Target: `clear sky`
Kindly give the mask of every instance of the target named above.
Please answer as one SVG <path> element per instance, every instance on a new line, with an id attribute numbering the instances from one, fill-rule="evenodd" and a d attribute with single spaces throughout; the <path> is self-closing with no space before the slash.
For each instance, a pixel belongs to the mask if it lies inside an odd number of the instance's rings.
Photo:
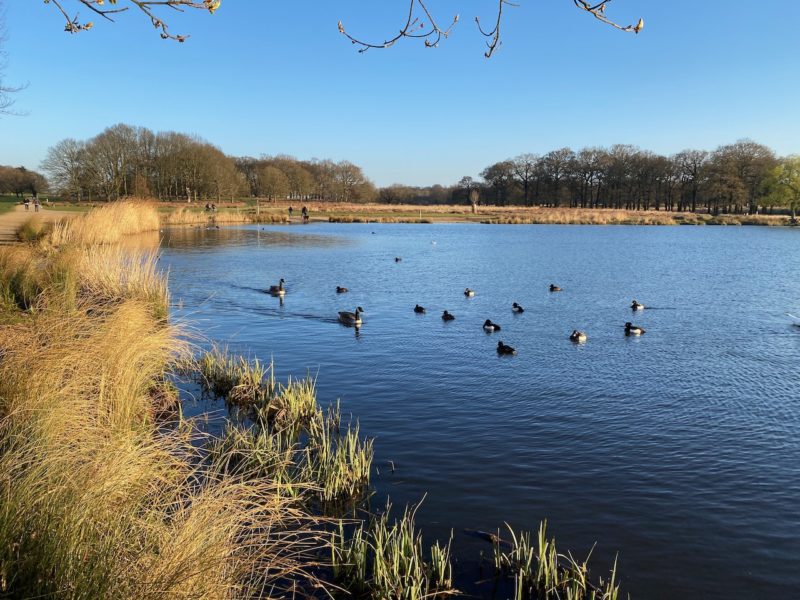
<path id="1" fill-rule="evenodd" d="M 291 154 L 299 158 L 347 159 L 359 164 L 378 185 L 452 183 L 464 175 L 476 176 L 486 165 L 525 152 L 541 153 L 559 147 L 632 143 L 660 153 L 717 146 L 747 136 L 784 154 L 800 152 L 800 3 L 796 0 L 614 0 L 608 14 L 627 24 L 644 16 L 646 27 L 639 36 L 617 32 L 575 9 L 571 0 L 518 0 L 520 7 L 507 9 L 502 49 L 488 61 L 472 18 L 481 13 L 488 23 L 497 0 L 428 0 L 443 22 L 459 11 L 462 19 L 450 38 L 433 50 L 411 41 L 360 55 L 336 30 L 340 18 L 351 33 L 380 41 L 399 28 L 408 0 L 224 0 L 218 13 L 168 14 L 173 32 L 192 34 L 185 44 L 161 40 L 146 19 L 130 11 L 111 25 L 82 10 L 81 21 L 94 20 L 94 30 L 76 35 L 64 33 L 61 15 L 40 0 L 5 0 L 7 85 L 29 83 L 16 97 L 16 109 L 27 116 L 0 116 L 0 163 L 37 168 L 48 147 L 65 137 L 89 138 L 116 122 L 198 134 L 231 155 Z"/>

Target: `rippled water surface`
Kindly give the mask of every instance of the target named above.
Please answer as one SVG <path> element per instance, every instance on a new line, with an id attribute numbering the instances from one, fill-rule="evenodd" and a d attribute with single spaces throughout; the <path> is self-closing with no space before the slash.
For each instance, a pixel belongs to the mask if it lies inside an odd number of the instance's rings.
<path id="1" fill-rule="evenodd" d="M 444 539 L 454 530 L 461 581 L 478 579 L 478 554 L 491 546 L 464 533 L 464 529 L 495 530 L 506 521 L 517 528 L 535 528 L 545 517 L 561 548 L 584 554 L 598 541 L 592 560 L 597 570 L 609 568 L 617 552 L 625 590 L 635 598 L 796 598 L 800 582 L 800 332 L 787 313 L 800 315 L 800 231 L 762 228 L 421 225 L 321 225 L 166 231 L 162 263 L 168 266 L 177 316 L 208 337 L 247 355 L 275 361 L 279 377 L 316 375 L 321 403 L 340 401 L 376 441 L 377 491 L 400 505 L 426 497 L 417 517 L 429 537 Z M 336 313 L 359 305 L 366 310 L 360 334 L 335 322 Z M 288 292 L 284 304 L 260 291 L 285 277 Z M 648 330 L 642 338 L 625 338 L 622 325 L 629 319 Z M 517 348 L 516 357 L 499 357 L 494 350 L 499 339 Z M 588 332 L 588 343 L 576 346 L 566 339 L 574 327 Z M 487 335 L 480 326 L 487 317 L 503 326 L 503 332 Z M 633 297 L 651 308 L 634 315 L 628 307 Z M 457 316 L 450 324 L 440 319 L 443 308 Z M 526 308 L 524 315 L 511 313 L 514 300 Z M 565 288 L 561 294 L 548 293 L 551 281 Z M 429 310 L 422 316 L 412 311 L 417 302 Z M 462 295 L 467 285 L 477 291 L 473 299 Z M 336 295 L 335 286 L 348 286 L 350 294 Z"/>

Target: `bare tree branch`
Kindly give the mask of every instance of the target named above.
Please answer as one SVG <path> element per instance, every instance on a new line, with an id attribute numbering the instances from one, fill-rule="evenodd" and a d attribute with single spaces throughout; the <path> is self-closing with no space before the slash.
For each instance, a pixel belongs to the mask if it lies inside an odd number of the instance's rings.
<path id="1" fill-rule="evenodd" d="M 340 20 L 338 25 L 339 31 L 355 45 L 359 46 L 359 52 L 363 53 L 372 48 L 389 48 L 402 38 L 412 38 L 423 39 L 425 47 L 437 47 L 442 38 L 447 38 L 453 27 L 460 19 L 457 14 L 451 24 L 446 30 L 440 28 L 433 17 L 426 4 L 427 0 L 408 0 L 409 4 L 405 23 L 400 29 L 397 35 L 381 43 L 367 42 L 348 33 Z M 591 3 L 584 0 L 572 0 L 576 7 L 589 13 L 602 22 L 622 31 L 637 33 L 645 26 L 642 18 L 636 25 L 623 26 L 605 16 L 606 9 L 612 0 L 599 0 L 595 3 Z M 497 4 L 494 28 L 488 31 L 483 29 L 479 17 L 474 17 L 481 34 L 488 39 L 485 57 L 490 58 L 502 43 L 501 36 L 501 28 L 503 20 L 504 6 L 519 6 L 507 0 L 496 0 Z M 421 19 L 422 15 L 428 18 L 428 27 Z"/>
<path id="2" fill-rule="evenodd" d="M 77 12 L 72 18 L 64 7 L 68 2 L 73 1 L 85 7 L 106 20 L 113 21 L 113 15 L 127 11 L 132 6 L 142 12 L 148 17 L 155 28 L 160 30 L 160 38 L 165 39 L 171 39 L 183 43 L 188 36 L 170 33 L 168 23 L 156 13 L 157 8 L 169 8 L 181 12 L 186 8 L 206 10 L 213 14 L 220 6 L 222 0 L 43 0 L 45 4 L 52 4 L 60 11 L 66 22 L 65 31 L 75 33 L 91 29 L 95 23 L 91 21 L 80 23 Z M 126 4 L 123 6 L 117 6 L 120 1 Z M 106 1 L 112 6 L 106 8 Z"/>

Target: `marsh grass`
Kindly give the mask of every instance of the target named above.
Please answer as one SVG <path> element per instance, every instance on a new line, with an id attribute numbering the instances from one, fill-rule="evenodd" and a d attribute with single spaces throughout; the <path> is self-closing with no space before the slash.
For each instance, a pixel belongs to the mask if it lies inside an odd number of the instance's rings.
<path id="1" fill-rule="evenodd" d="M 257 213 L 255 209 L 244 209 L 222 210 L 215 212 L 209 212 L 199 209 L 182 207 L 165 213 L 160 216 L 162 224 L 167 226 L 188 225 L 201 225 L 209 226 L 229 224 L 254 223 L 268 223 L 272 224 L 289 222 L 288 216 L 282 210 L 279 212 L 263 209 Z"/>
<path id="2" fill-rule="evenodd" d="M 583 561 L 577 560 L 569 551 L 566 555 L 558 553 L 555 538 L 547 538 L 547 524 L 544 520 L 540 525 L 536 539 L 527 531 L 516 532 L 507 524 L 510 539 L 509 550 L 505 552 L 503 542 L 499 535 L 493 537 L 493 556 L 496 576 L 513 578 L 515 600 L 547 600 L 565 598 L 572 600 L 617 600 L 619 593 L 616 570 L 616 561 L 607 579 L 599 578 L 596 583 L 590 582 L 588 563 L 592 553 Z"/>
<path id="3" fill-rule="evenodd" d="M 219 348 L 214 348 L 183 368 L 184 373 L 196 375 L 196 379 L 206 391 L 243 412 L 247 422 L 228 427 L 220 442 L 214 446 L 214 460 L 229 469 L 270 475 L 276 479 L 289 496 L 296 497 L 302 494 L 315 501 L 315 507 L 325 513 L 338 512 L 344 506 L 351 506 L 361 501 L 368 492 L 374 451 L 372 439 L 362 438 L 358 424 L 343 427 L 339 404 L 325 411 L 319 406 L 314 381 L 309 377 L 280 384 L 275 382 L 273 365 L 265 366 L 256 360 L 249 361 Z"/>
<path id="4" fill-rule="evenodd" d="M 54 223 L 51 231 L 46 239 L 54 248 L 70 244 L 90 246 L 118 243 L 126 236 L 152 231 L 156 231 L 160 228 L 159 216 L 155 206 L 144 201 L 129 200 L 113 202 L 93 209 L 82 215 Z"/>
<path id="5" fill-rule="evenodd" d="M 25 222 L 17 229 L 16 234 L 18 241 L 25 243 L 34 243 L 39 241 L 47 235 L 51 229 L 49 225 L 44 223 L 41 218 L 34 216 L 29 219 Z"/>
<path id="6" fill-rule="evenodd" d="M 348 527 L 343 524 L 331 534 L 331 559 L 335 583 L 357 598 L 393 599 L 398 600 L 419 600 L 458 593 L 452 588 L 452 569 L 450 561 L 450 541 L 442 547 L 437 541 L 430 550 L 429 559 L 424 554 L 421 534 L 415 527 L 415 510 L 407 507 L 400 518 L 390 522 L 391 505 L 387 505 L 386 509 L 382 514 Z"/>

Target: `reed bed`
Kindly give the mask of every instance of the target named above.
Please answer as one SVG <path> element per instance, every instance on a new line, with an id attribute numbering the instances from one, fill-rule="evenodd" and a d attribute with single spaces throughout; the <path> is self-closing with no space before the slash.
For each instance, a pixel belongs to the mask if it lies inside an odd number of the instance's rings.
<path id="1" fill-rule="evenodd" d="M 335 583 L 354 597 L 393 600 L 420 600 L 456 594 L 452 581 L 452 568 L 450 558 L 451 539 L 445 546 L 437 542 L 431 547 L 427 559 L 423 550 L 422 537 L 415 525 L 415 511 L 407 507 L 401 518 L 390 522 L 391 505 L 384 512 L 366 522 L 359 522 L 349 530 L 343 523 L 331 536 L 331 559 Z"/>
<path id="2" fill-rule="evenodd" d="M 91 210 L 83 215 L 55 223 L 48 237 L 50 244 L 56 247 L 70 244 L 85 245 L 100 245 L 118 243 L 124 236 L 157 230 L 160 226 L 158 212 L 152 204 L 142 201 L 130 200 L 113 202 Z"/>
<path id="3" fill-rule="evenodd" d="M 232 356 L 218 348 L 214 348 L 183 368 L 184 372 L 195 377 L 204 390 L 242 412 L 247 422 L 229 426 L 224 435 L 213 447 L 213 459 L 235 473 L 251 473 L 273 477 L 291 498 L 303 495 L 314 502 L 315 508 L 324 512 L 339 512 L 343 506 L 351 506 L 364 498 L 368 490 L 374 452 L 372 440 L 361 437 L 358 424 L 343 426 L 340 408 L 337 404 L 324 412 L 319 406 L 313 379 L 290 380 L 285 384 L 276 384 L 272 365 L 265 367 L 260 362 Z"/>
<path id="4" fill-rule="evenodd" d="M 289 223 L 288 216 L 282 212 L 278 213 L 271 210 L 262 210 L 257 213 L 255 209 L 245 209 L 225 210 L 214 212 L 182 207 L 168 212 L 161 215 L 161 223 L 166 226 L 189 225 L 212 226 L 227 224 L 256 223 Z"/>
<path id="5" fill-rule="evenodd" d="M 615 563 L 607 579 L 599 578 L 595 584 L 589 580 L 588 562 L 591 555 L 582 561 L 575 559 L 571 553 L 561 554 L 557 551 L 555 538 L 547 538 L 547 524 L 544 520 L 540 525 L 535 544 L 530 531 L 515 532 L 512 528 L 507 526 L 510 538 L 509 550 L 505 552 L 499 534 L 493 537 L 495 575 L 499 577 L 511 577 L 514 582 L 514 600 L 554 600 L 564 598 L 572 600 L 617 600 L 620 592 Z"/>

